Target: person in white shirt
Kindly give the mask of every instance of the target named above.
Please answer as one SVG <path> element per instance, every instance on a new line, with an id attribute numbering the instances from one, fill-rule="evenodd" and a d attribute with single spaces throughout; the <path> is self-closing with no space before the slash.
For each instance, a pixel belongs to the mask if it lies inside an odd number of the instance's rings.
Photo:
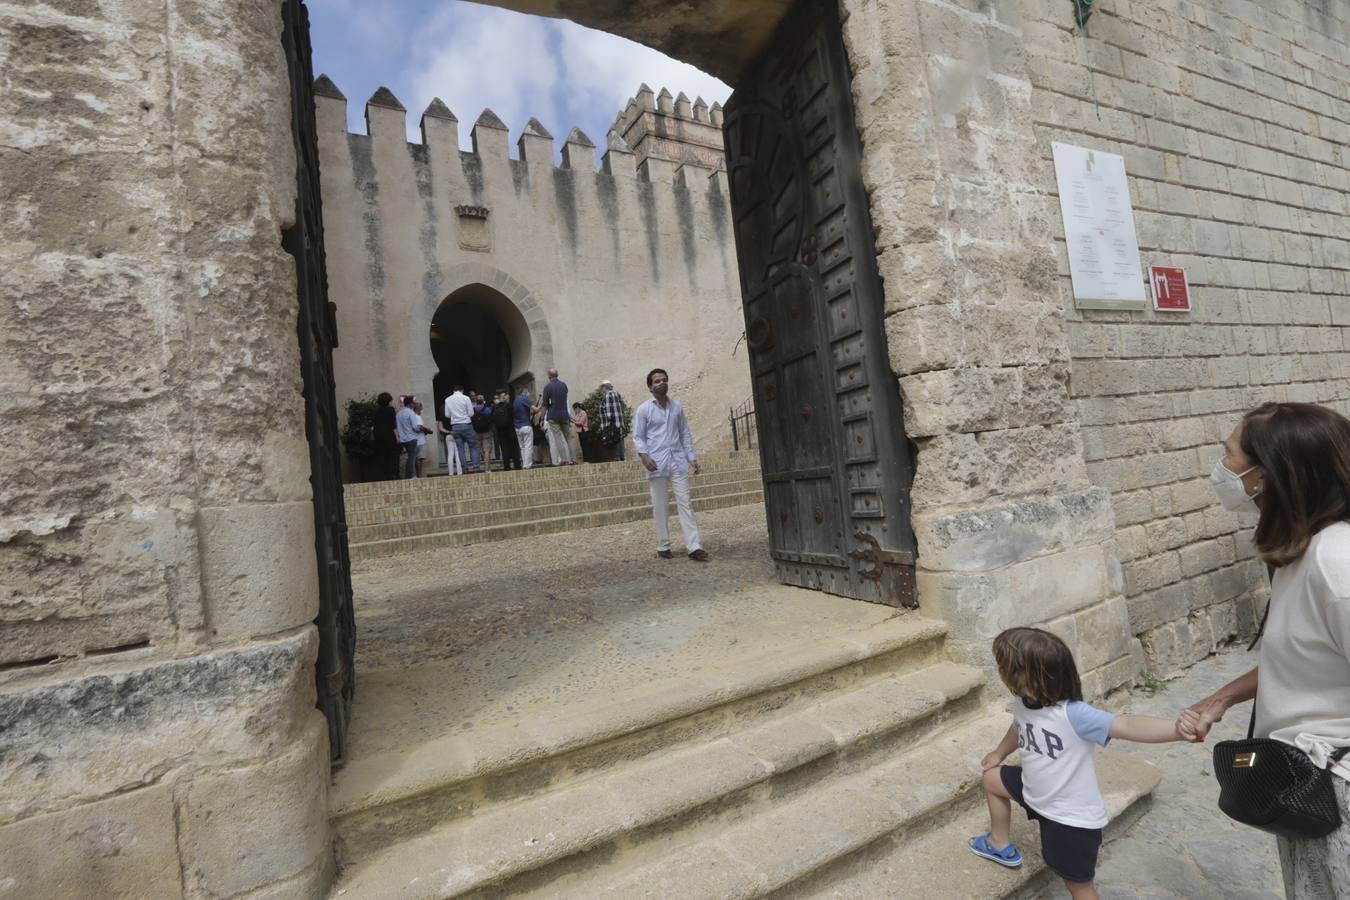
<path id="1" fill-rule="evenodd" d="M 414 400 L 413 409 L 417 416 L 420 424 L 417 433 L 417 453 L 415 474 L 417 478 L 423 478 L 425 463 L 428 453 L 427 435 L 432 433 L 425 423 L 425 419 L 423 415 L 423 404 L 419 401 Z"/>
<path id="2" fill-rule="evenodd" d="M 664 369 L 656 368 L 647 374 L 647 385 L 653 396 L 639 407 L 634 417 L 633 432 L 635 448 L 647 472 L 658 540 L 657 555 L 668 560 L 673 557 L 668 526 L 668 497 L 670 489 L 674 489 L 678 514 L 689 558 L 703 563 L 710 558 L 702 546 L 693 513 L 689 487 L 689 473 L 697 474 L 700 470 L 688 422 L 681 405 L 668 395 L 669 377 Z"/>
<path id="3" fill-rule="evenodd" d="M 1057 636 L 1043 629 L 1020 627 L 1002 631 L 994 640 L 993 653 L 1000 678 L 1014 696 L 1012 725 L 998 746 L 981 761 L 984 788 L 991 821 L 990 831 L 969 839 L 969 849 L 975 854 L 1011 869 L 1022 865 L 1022 855 L 1011 839 L 1011 804 L 1015 800 L 1040 827 L 1042 855 L 1047 867 L 1063 878 L 1073 900 L 1095 900 L 1099 897 L 1093 882 L 1103 829 L 1109 819 L 1095 771 L 1092 750 L 1114 738 L 1153 743 L 1184 740 L 1177 722 L 1159 717 L 1116 715 L 1084 703 L 1080 677 L 1070 648 Z M 1016 749 L 1022 765 L 1001 764 Z"/>
<path id="4" fill-rule="evenodd" d="M 444 403 L 444 416 L 450 424 L 461 469 L 466 473 L 481 472 L 480 451 L 477 435 L 472 426 L 473 403 L 460 386 L 456 385 L 451 395 L 447 397 Z"/>
<path id="5" fill-rule="evenodd" d="M 1185 710 L 1178 723 L 1183 733 L 1200 741 L 1232 705 L 1255 699 L 1253 735 L 1281 741 L 1303 749 L 1318 767 L 1329 767 L 1342 821 L 1341 828 L 1321 838 L 1277 838 L 1287 897 L 1302 900 L 1339 900 L 1350 897 L 1350 757 L 1344 754 L 1350 743 L 1350 419 L 1326 407 L 1302 403 L 1267 403 L 1246 414 L 1228 437 L 1210 478 L 1220 502 L 1229 511 L 1259 513 L 1253 539 L 1257 554 L 1273 571 L 1270 600 L 1260 635 L 1257 667 Z"/>

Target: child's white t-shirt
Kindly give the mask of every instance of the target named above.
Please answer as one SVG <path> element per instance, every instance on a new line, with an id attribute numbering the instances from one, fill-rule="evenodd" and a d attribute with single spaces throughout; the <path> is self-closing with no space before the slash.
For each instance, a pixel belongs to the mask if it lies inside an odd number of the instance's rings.
<path id="1" fill-rule="evenodd" d="M 1013 704 L 1014 726 L 1017 730 L 1019 753 L 1023 769 L 1023 790 L 1025 803 L 1043 817 L 1065 825 L 1094 829 L 1105 827 L 1109 820 L 1096 775 L 1093 759 L 1094 744 L 1104 746 L 1110 741 L 1109 731 L 1115 716 L 1081 701 L 1071 701 L 1044 707 L 1029 707 L 1019 697 Z"/>

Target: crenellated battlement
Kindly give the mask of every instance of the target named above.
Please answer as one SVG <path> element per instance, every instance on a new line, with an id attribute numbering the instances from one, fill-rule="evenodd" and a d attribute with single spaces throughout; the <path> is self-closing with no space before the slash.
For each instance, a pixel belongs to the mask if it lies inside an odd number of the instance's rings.
<path id="1" fill-rule="evenodd" d="M 440 98 L 433 98 L 420 116 L 421 145 L 407 141 L 406 122 L 407 110 L 390 89 L 381 85 L 365 104 L 366 134 L 346 132 L 346 96 L 327 75 L 321 75 L 313 82 L 317 105 L 334 105 L 334 115 L 321 117 L 321 123 L 343 122 L 343 131 L 356 138 L 364 137 L 377 144 L 402 141 L 430 152 L 455 153 L 478 158 L 465 161 L 470 168 L 504 160 L 531 170 L 547 168 L 631 178 L 721 192 L 725 181 L 716 175 L 726 167 L 722 142 L 722 110 L 719 102 L 709 106 L 701 96 L 692 101 L 683 93 L 673 97 L 664 87 L 658 96 L 644 83 L 616 118 L 606 137 L 606 147 L 597 165 L 595 144 L 578 126 L 570 129 L 560 149 L 561 164 L 554 163 L 555 137 L 537 118 L 530 118 L 517 137 L 515 158 L 510 155 L 510 127 L 491 109 L 483 109 L 469 131 L 471 151 L 460 151 L 459 119 Z"/>

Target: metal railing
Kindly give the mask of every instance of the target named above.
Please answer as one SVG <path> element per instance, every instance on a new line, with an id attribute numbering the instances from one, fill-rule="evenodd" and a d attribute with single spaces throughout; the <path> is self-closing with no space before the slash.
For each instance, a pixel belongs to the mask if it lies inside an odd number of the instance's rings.
<path id="1" fill-rule="evenodd" d="M 758 435 L 756 414 L 753 404 L 753 398 L 749 398 L 737 407 L 731 408 L 729 418 L 732 433 L 733 447 L 734 451 L 758 449 Z"/>

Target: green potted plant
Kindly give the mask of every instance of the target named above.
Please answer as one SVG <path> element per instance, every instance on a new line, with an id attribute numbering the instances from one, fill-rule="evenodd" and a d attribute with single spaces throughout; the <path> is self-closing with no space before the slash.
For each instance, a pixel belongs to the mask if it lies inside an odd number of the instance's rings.
<path id="1" fill-rule="evenodd" d="M 353 398 L 348 400 L 346 406 L 346 422 L 341 435 L 341 439 L 358 480 L 362 482 L 377 480 L 374 435 L 374 415 L 377 404 L 375 397 L 372 395 L 366 398 Z"/>

